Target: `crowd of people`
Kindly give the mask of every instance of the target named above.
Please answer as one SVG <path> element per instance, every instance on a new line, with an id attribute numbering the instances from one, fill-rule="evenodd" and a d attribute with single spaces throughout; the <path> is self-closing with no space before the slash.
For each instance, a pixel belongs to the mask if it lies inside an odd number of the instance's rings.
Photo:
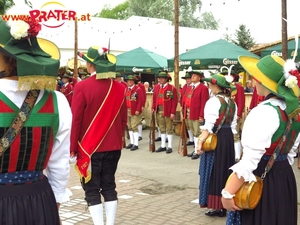
<path id="1" fill-rule="evenodd" d="M 116 72 L 116 57 L 108 53 L 107 49 L 96 46 L 90 47 L 86 53 L 78 52 L 78 56 L 85 60 L 89 79 L 86 74 L 80 74 L 80 79 L 75 78 L 68 72 L 58 79 L 57 74 L 59 66 L 59 50 L 47 47 L 54 44 L 47 40 L 39 43 L 37 36 L 39 28 L 34 20 L 27 25 L 35 28 L 36 33 L 27 33 L 20 38 L 20 26 L 8 25 L 0 17 L 0 112 L 1 116 L 0 127 L 1 136 L 0 143 L 1 170 L 0 175 L 0 203 L 3 209 L 0 218 L 1 224 L 60 225 L 59 210 L 60 204 L 69 201 L 67 186 L 70 174 L 70 161 L 74 161 L 85 196 L 86 202 L 94 224 L 103 225 L 105 212 L 106 225 L 114 225 L 118 203 L 115 176 L 122 148 L 138 151 L 146 102 L 146 92 L 153 91 L 152 98 L 151 113 L 155 115 L 160 144 L 155 152 L 173 153 L 173 123 L 179 103 L 182 115 L 186 124 L 188 137 L 186 145 L 192 145 L 194 149 L 190 156 L 192 160 L 199 159 L 199 205 L 209 209 L 204 215 L 211 216 L 227 217 L 226 225 L 281 225 L 286 224 L 297 225 L 297 190 L 295 177 L 291 166 L 300 141 L 299 94 L 300 74 L 293 61 L 287 64 L 281 57 L 270 55 L 259 59 L 240 56 L 238 61 L 255 81 L 255 89 L 249 81 L 245 89 L 238 83 L 239 77 L 228 69 L 225 73 L 217 72 L 209 77 L 204 77 L 203 73 L 189 68 L 183 78 L 187 83 L 179 90 L 170 83 L 171 77 L 167 71 L 163 70 L 156 74 L 157 84 L 142 83 L 139 74 L 130 74 L 122 79 L 122 74 Z M 262 196 L 257 206 L 252 210 L 239 208 L 234 201 L 235 195 L 244 182 L 256 181 L 256 175 L 263 178 Z M 242 120 L 245 103 L 245 95 L 246 91 L 253 92 L 251 106 L 243 126 Z M 209 151 L 204 148 L 204 144 L 212 133 L 216 135 L 217 139 L 216 147 Z M 124 147 L 125 130 L 131 143 Z"/>

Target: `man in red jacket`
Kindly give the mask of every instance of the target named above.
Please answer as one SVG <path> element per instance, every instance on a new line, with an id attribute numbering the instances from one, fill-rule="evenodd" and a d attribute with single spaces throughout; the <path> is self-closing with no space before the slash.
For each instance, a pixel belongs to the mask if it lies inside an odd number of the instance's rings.
<path id="1" fill-rule="evenodd" d="M 135 75 L 135 77 L 137 81 L 137 85 L 142 91 L 142 96 L 143 100 L 142 111 L 141 117 L 138 127 L 139 137 L 138 141 L 142 140 L 142 122 L 144 115 L 144 110 L 146 102 L 146 90 L 144 85 L 141 81 L 141 79 L 140 75 Z"/>
<path id="2" fill-rule="evenodd" d="M 186 112 L 184 111 L 185 107 L 186 98 L 187 98 L 189 92 L 192 87 L 192 83 L 191 76 L 187 71 L 186 75 L 181 79 L 185 79 L 186 83 L 184 85 L 180 90 L 180 104 L 182 108 L 182 114 L 185 119 L 186 128 L 188 133 L 189 139 L 189 140 L 186 144 L 187 146 L 192 145 L 194 145 L 194 137 L 189 127 L 188 117 L 187 119 L 186 116 Z"/>
<path id="3" fill-rule="evenodd" d="M 77 83 L 74 89 L 74 100 L 71 108 L 73 116 L 72 119 L 71 142 L 70 146 L 71 156 L 77 155 L 77 159 L 76 168 L 79 173 L 82 186 L 85 192 L 85 196 L 94 224 L 103 224 L 103 207 L 101 199 L 101 194 L 103 197 L 106 216 L 106 224 L 114 224 L 117 206 L 117 196 L 115 178 L 115 174 L 121 153 L 122 145 L 122 139 L 127 121 L 127 116 L 125 96 L 126 90 L 124 85 L 112 79 L 115 75 L 116 57 L 106 53 L 107 49 L 103 49 L 94 46 L 89 48 L 86 54 L 79 52 L 78 55 L 82 58 L 87 61 L 87 71 L 91 74 L 90 78 Z"/>
<path id="4" fill-rule="evenodd" d="M 198 159 L 200 155 L 196 154 L 198 142 L 198 138 L 201 132 L 200 130 L 200 126 L 204 123 L 204 108 L 206 103 L 209 98 L 209 92 L 207 86 L 204 85 L 202 80 L 200 79 L 205 77 L 204 76 L 202 72 L 195 71 L 191 70 L 193 71 L 189 71 L 190 77 L 191 75 L 192 84 L 192 88 L 190 89 L 185 102 L 185 108 L 184 110 L 186 114 L 186 118 L 188 118 L 189 128 L 190 128 L 193 135 L 195 148 L 193 152 L 187 155 L 193 159 Z"/>
<path id="5" fill-rule="evenodd" d="M 137 82 L 136 78 L 132 75 L 128 75 L 126 79 L 128 87 L 126 93 L 126 102 L 128 113 L 128 119 L 127 124 L 129 132 L 130 140 L 130 144 L 126 146 L 126 149 L 130 149 L 132 151 L 137 150 L 138 148 L 139 135 L 138 126 L 141 120 L 142 114 L 141 115 L 144 102 L 143 91 L 137 84 Z"/>
<path id="6" fill-rule="evenodd" d="M 175 117 L 177 104 L 178 104 L 178 96 L 176 88 L 172 85 L 168 83 L 170 76 L 166 71 L 160 71 L 157 76 L 159 84 L 160 85 L 156 85 L 153 94 L 152 113 L 156 113 L 156 118 L 161 134 L 161 146 L 155 152 L 160 152 L 164 151 L 168 154 L 172 152 L 172 142 L 174 130 L 173 129 L 173 121 Z M 168 138 L 168 148 L 166 148 L 166 138 Z"/>
<path id="7" fill-rule="evenodd" d="M 63 85 L 60 90 L 60 92 L 62 92 L 65 96 L 66 97 L 70 107 L 71 107 L 73 94 L 73 87 L 71 83 L 70 85 L 69 79 L 70 81 L 70 77 L 66 74 L 62 76 L 62 79 Z"/>

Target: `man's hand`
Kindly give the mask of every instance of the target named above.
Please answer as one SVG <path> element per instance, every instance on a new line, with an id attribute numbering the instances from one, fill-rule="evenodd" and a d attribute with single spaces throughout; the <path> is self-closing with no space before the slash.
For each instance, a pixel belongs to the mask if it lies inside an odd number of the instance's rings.
<path id="1" fill-rule="evenodd" d="M 175 114 L 170 114 L 170 118 L 172 121 L 175 117 Z"/>
<path id="2" fill-rule="evenodd" d="M 75 152 L 71 152 L 70 155 L 69 162 L 72 163 L 76 162 L 77 158 L 77 154 Z"/>

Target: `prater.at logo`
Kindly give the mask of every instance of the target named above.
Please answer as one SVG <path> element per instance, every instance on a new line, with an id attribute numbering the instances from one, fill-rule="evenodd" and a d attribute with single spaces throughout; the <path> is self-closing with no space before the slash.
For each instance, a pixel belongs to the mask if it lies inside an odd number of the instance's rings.
<path id="1" fill-rule="evenodd" d="M 47 27 L 52 28 L 56 28 L 62 26 L 65 22 L 66 21 L 73 21 L 77 19 L 79 21 L 89 21 L 91 20 L 90 15 L 89 13 L 80 15 L 77 15 L 76 11 L 66 9 L 64 5 L 62 3 L 58 2 L 48 2 L 42 5 L 40 10 L 34 9 L 36 10 L 30 10 L 29 13 L 32 20 L 35 20 Z"/>

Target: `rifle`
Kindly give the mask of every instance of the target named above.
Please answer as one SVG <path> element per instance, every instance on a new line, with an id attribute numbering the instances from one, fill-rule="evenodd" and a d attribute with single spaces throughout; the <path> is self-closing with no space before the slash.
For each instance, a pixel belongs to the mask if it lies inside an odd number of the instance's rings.
<path id="1" fill-rule="evenodd" d="M 183 156 L 187 156 L 187 148 L 186 141 L 187 143 L 187 138 L 186 127 L 185 120 L 183 117 L 181 124 L 180 136 L 179 140 L 178 149 L 178 154 L 181 154 Z"/>
<path id="2" fill-rule="evenodd" d="M 122 142 L 123 148 L 126 148 L 126 143 L 125 134 L 125 130 L 122 136 Z"/>
<path id="3" fill-rule="evenodd" d="M 149 139 L 149 151 L 154 152 L 155 152 L 155 132 L 156 128 L 155 119 L 154 111 L 151 116 L 150 126 Z"/>
<path id="4" fill-rule="evenodd" d="M 126 124 L 126 129 L 125 130 L 126 134 L 126 138 L 129 139 L 130 139 L 129 130 L 127 125 Z"/>

